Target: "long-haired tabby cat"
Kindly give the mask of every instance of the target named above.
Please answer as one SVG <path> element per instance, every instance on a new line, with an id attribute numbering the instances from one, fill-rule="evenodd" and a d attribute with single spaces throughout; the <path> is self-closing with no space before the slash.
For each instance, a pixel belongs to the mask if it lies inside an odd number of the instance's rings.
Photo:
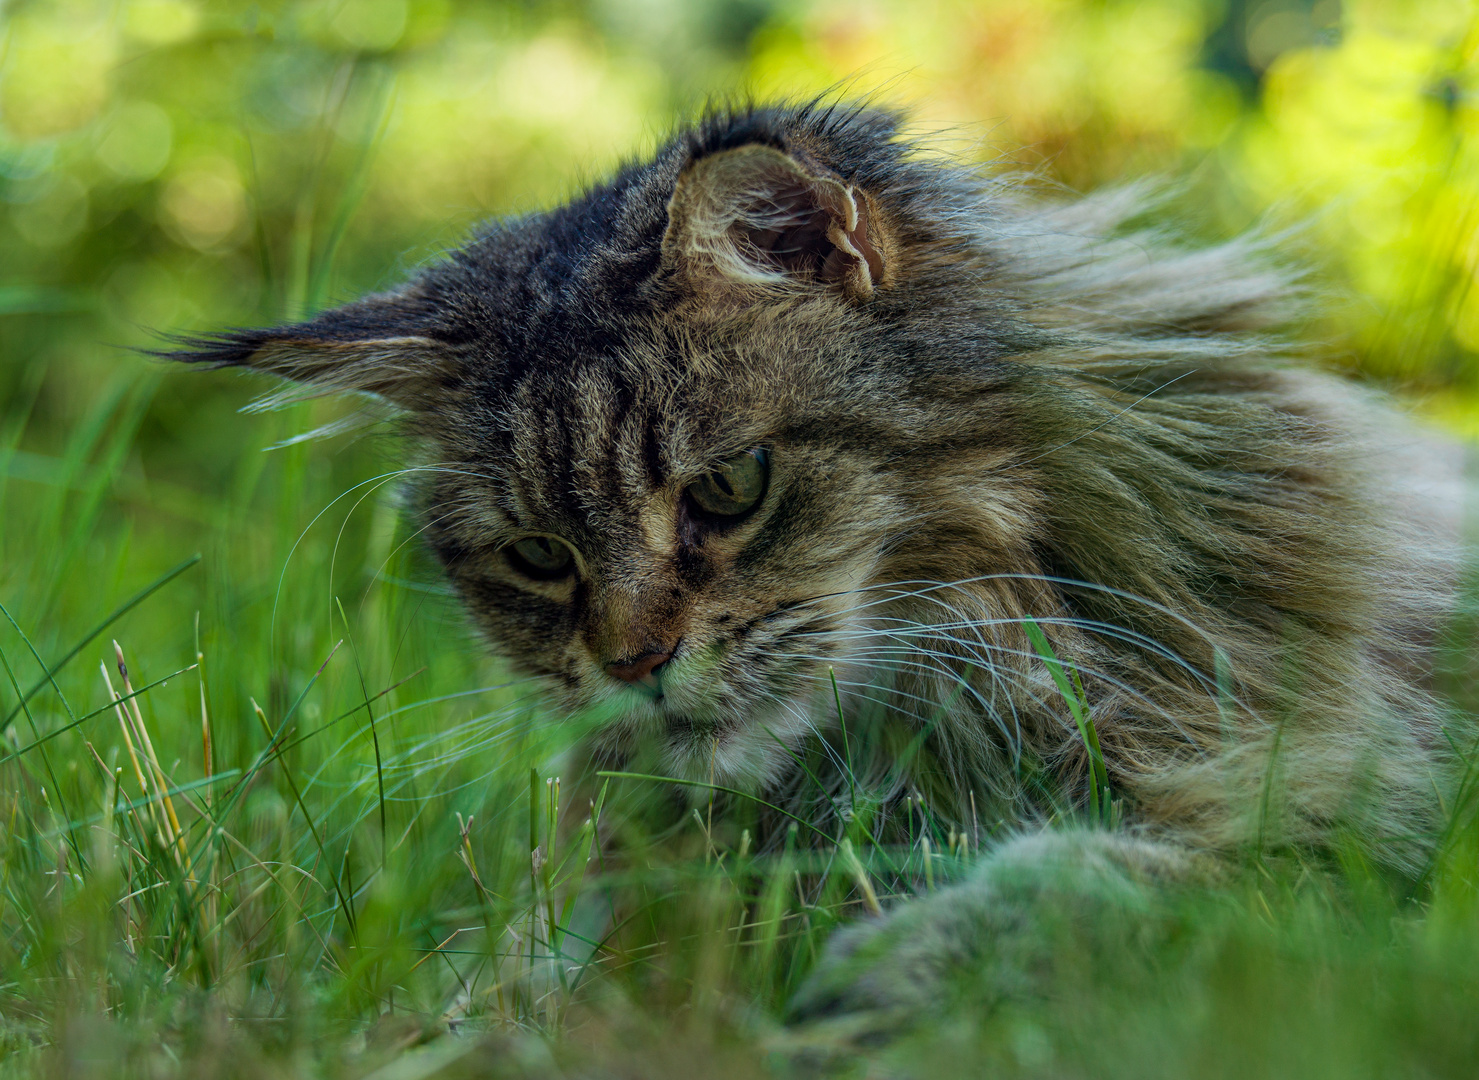
<path id="1" fill-rule="evenodd" d="M 647 759 L 672 775 L 750 789 L 825 825 L 851 772 L 884 802 L 920 790 L 938 814 L 1009 822 L 971 881 L 848 932 L 795 1006 L 798 1016 L 843 1019 L 862 1032 L 910 1020 L 960 980 L 1016 986 L 1001 965 L 1030 972 L 1032 928 L 1075 897 L 1127 897 L 1209 872 L 1239 848 L 1313 850 L 1345 831 L 1398 871 L 1414 869 L 1435 826 L 1443 775 L 1441 711 L 1428 686 L 1451 593 L 1457 530 L 1454 468 L 1346 382 L 1291 366 L 1276 330 L 1290 315 L 1291 284 L 1251 242 L 1190 251 L 1133 222 L 1143 206 L 1131 192 L 1052 202 L 917 151 L 885 111 L 818 104 L 718 112 L 564 206 L 494 224 L 401 287 L 293 325 L 195 339 L 179 359 L 265 371 L 322 389 L 374 394 L 399 407 L 429 466 L 417 498 L 430 544 L 493 647 L 578 708 L 606 717 L 586 749 L 599 764 Z M 1099 815 L 1112 794 L 1118 828 L 1042 828 L 1068 807 Z M 821 775 L 796 763 L 824 744 L 839 764 Z M 855 729 L 840 738 L 832 679 Z"/>

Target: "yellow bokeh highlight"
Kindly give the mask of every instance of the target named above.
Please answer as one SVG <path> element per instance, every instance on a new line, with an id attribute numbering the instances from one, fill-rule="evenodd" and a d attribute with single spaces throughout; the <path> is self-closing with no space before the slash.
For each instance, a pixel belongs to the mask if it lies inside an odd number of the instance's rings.
<path id="1" fill-rule="evenodd" d="M 1017 0 L 934 0 L 924 3 L 878 2 L 867 5 L 817 4 L 802 16 L 761 36 L 752 65 L 752 80 L 763 93 L 810 94 L 841 86 L 879 92 L 886 100 L 906 102 L 920 127 L 981 143 L 986 153 L 1009 153 L 1030 160 L 1063 155 L 1073 136 L 1084 132 L 1098 155 L 1116 141 L 1120 159 L 1145 143 L 1175 144 L 1188 134 L 1204 144 L 1221 136 L 1236 115 L 1236 106 L 1214 75 L 1195 69 L 1194 61 L 1206 28 L 1207 11 L 1197 3 L 1157 0 L 1134 4 L 1093 4 L 1064 0 L 1024 3 Z"/>
<path id="2" fill-rule="evenodd" d="M 4 67 L 0 74 L 0 114 L 7 130 L 23 138 L 49 137 L 74 130 L 95 117 L 107 103 L 110 90 L 109 76 L 118 54 L 118 36 L 105 9 L 98 5 L 64 0 L 54 4 L 32 4 L 5 20 Z"/>
<path id="3" fill-rule="evenodd" d="M 199 6 L 190 0 L 129 0 L 125 7 L 124 24 L 125 33 L 131 38 L 151 46 L 164 46 L 189 39 L 200 26 L 201 14 Z"/>

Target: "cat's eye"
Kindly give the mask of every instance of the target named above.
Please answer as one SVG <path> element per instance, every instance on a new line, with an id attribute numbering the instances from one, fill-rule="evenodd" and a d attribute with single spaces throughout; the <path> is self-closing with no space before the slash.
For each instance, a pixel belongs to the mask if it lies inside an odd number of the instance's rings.
<path id="1" fill-rule="evenodd" d="M 755 448 L 732 457 L 719 468 L 709 473 L 687 488 L 688 495 L 701 510 L 717 516 L 732 517 L 746 513 L 757 505 L 765 493 L 768 481 L 768 455 L 764 449 Z"/>
<path id="2" fill-rule="evenodd" d="M 515 569 L 529 577 L 539 580 L 551 580 L 567 576 L 573 568 L 574 560 L 572 551 L 567 545 L 552 537 L 536 536 L 523 538 L 504 549 L 508 559 Z"/>

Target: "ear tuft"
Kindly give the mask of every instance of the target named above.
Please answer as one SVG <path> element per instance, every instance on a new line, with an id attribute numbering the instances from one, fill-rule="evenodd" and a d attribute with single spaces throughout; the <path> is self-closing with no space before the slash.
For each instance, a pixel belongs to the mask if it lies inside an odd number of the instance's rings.
<path id="1" fill-rule="evenodd" d="M 270 408 L 300 399 L 337 393 L 371 394 L 405 410 L 422 411 L 435 407 L 458 377 L 459 367 L 451 347 L 406 325 L 399 297 L 375 297 L 330 311 L 309 322 L 274 328 L 234 331 L 177 341 L 179 348 L 156 353 L 163 358 L 215 367 L 240 367 L 276 375 L 297 385 L 265 398 L 257 407 Z"/>
<path id="2" fill-rule="evenodd" d="M 669 223 L 663 242 L 663 261 L 699 288 L 793 289 L 810 286 L 833 287 L 855 301 L 868 298 L 884 280 L 886 266 L 877 217 L 866 193 L 771 146 L 754 144 L 698 158 L 681 173 L 669 206 Z"/>

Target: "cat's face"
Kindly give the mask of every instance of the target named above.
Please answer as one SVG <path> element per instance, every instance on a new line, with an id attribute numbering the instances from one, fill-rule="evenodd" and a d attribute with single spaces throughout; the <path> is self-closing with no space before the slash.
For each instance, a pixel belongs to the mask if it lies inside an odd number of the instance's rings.
<path id="1" fill-rule="evenodd" d="M 504 423 L 459 448 L 428 487 L 429 536 L 470 609 L 498 650 L 527 670 L 551 677 L 567 707 L 590 710 L 613 744 L 655 739 L 668 767 L 687 775 L 759 782 L 776 770 L 831 702 L 830 666 L 846 686 L 866 678 L 858 632 L 878 606 L 868 587 L 929 559 L 900 557 L 929 533 L 914 461 L 907 460 L 907 417 L 871 407 L 871 379 L 825 362 L 829 348 L 767 326 L 742 335 L 730 324 L 721 350 L 690 334 L 670 365 L 655 358 L 652 341 L 669 335 L 654 326 L 645 340 L 621 345 L 625 360 L 529 374 L 511 390 Z M 798 371 L 835 371 L 831 385 L 798 377 Z M 849 423 L 849 413 L 873 414 L 869 421 Z"/>
<path id="2" fill-rule="evenodd" d="M 992 358 L 1014 351 L 955 287 L 967 257 L 921 209 L 936 175 L 905 164 L 884 119 L 860 113 L 835 130 L 789 113 L 749 117 L 766 131 L 703 130 L 671 145 L 653 162 L 553 213 L 500 226 L 401 291 L 331 312 L 309 324 L 214 342 L 210 356 L 330 387 L 373 391 L 401 405 L 428 449 L 419 496 L 428 539 L 495 650 L 552 684 L 566 707 L 594 718 L 611 750 L 657 745 L 667 767 L 690 776 L 761 785 L 781 771 L 805 736 L 835 720 L 833 679 L 855 694 L 909 650 L 879 633 L 899 588 L 1003 568 L 1030 542 L 1030 508 L 1007 472 L 1015 422 L 996 392 L 1007 377 Z"/>

